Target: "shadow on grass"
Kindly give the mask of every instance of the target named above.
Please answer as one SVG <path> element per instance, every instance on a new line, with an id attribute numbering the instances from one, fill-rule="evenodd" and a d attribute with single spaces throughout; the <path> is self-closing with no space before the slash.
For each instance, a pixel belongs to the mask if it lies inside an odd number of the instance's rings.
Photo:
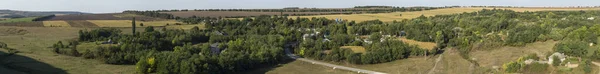
<path id="1" fill-rule="evenodd" d="M 23 56 L 16 54 L 9 54 L 3 51 L 0 51 L 0 74 L 67 74 L 65 70 L 60 69 L 46 63 L 41 62 L 37 60 L 24 56 Z"/>
<path id="2" fill-rule="evenodd" d="M 270 71 L 278 67 L 280 67 L 285 64 L 287 64 L 291 62 L 295 61 L 295 59 L 286 58 L 285 60 L 280 62 L 277 64 L 266 65 L 255 68 L 255 69 L 243 72 L 237 73 L 235 74 L 265 74 Z"/>

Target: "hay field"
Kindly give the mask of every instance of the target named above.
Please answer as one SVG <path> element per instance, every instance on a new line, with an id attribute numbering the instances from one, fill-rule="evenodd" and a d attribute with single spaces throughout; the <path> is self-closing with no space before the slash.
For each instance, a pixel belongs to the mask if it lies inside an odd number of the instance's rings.
<path id="1" fill-rule="evenodd" d="M 362 53 L 366 52 L 366 49 L 362 46 L 343 46 L 339 48 L 346 48 L 350 49 L 355 53 Z"/>
<path id="2" fill-rule="evenodd" d="M 331 19 L 335 19 L 338 18 L 346 20 L 353 20 L 359 22 L 378 19 L 384 22 L 390 22 L 396 20 L 400 21 L 401 20 L 406 19 L 410 19 L 418 17 L 422 15 L 426 16 L 443 15 L 452 14 L 456 14 L 466 12 L 473 12 L 478 11 L 484 9 L 494 9 L 492 8 L 472 7 L 467 7 L 463 8 L 451 8 L 439 9 L 422 11 L 406 12 L 397 12 L 389 13 L 369 14 L 361 14 L 341 15 L 326 15 L 306 16 L 291 16 L 288 18 L 294 18 L 298 17 L 305 18 L 319 17 L 323 17 Z M 562 11 L 587 10 L 600 10 L 600 8 L 542 8 L 531 7 L 527 8 L 496 8 L 499 9 L 507 9 L 514 10 L 519 12 L 530 11 Z"/>
<path id="3" fill-rule="evenodd" d="M 100 27 L 132 27 L 131 23 L 133 22 L 130 20 L 86 20 L 97 25 Z M 165 26 L 167 24 L 174 25 L 176 23 L 181 23 L 175 20 L 166 20 L 164 21 L 136 21 L 136 27 L 140 27 L 153 26 Z M 140 23 L 143 23 L 144 25 L 145 26 L 140 26 Z"/>
<path id="4" fill-rule="evenodd" d="M 426 49 L 430 50 L 436 47 L 437 45 L 436 43 L 430 42 L 422 42 L 409 39 L 407 39 L 403 37 L 399 38 L 396 39 L 399 40 L 409 44 L 410 45 L 416 45 L 420 48 Z"/>
<path id="5" fill-rule="evenodd" d="M 70 27 L 70 24 L 64 21 L 43 21 L 43 25 L 46 27 Z"/>

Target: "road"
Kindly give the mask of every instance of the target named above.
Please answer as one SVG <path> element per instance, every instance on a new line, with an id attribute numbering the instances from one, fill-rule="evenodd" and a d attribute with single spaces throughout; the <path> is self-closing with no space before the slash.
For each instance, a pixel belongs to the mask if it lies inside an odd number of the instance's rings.
<path id="1" fill-rule="evenodd" d="M 313 64 L 324 65 L 322 66 L 332 67 L 334 69 L 340 69 L 345 70 L 352 71 L 360 73 L 377 74 L 387 74 L 385 73 L 379 72 L 367 70 L 354 68 L 348 67 L 332 64 L 327 63 L 323 62 L 321 62 L 309 59 L 298 57 L 300 56 L 297 56 L 290 51 L 289 48 L 285 48 L 285 52 L 287 56 L 293 59 L 300 60 L 300 61 L 309 62 Z"/>

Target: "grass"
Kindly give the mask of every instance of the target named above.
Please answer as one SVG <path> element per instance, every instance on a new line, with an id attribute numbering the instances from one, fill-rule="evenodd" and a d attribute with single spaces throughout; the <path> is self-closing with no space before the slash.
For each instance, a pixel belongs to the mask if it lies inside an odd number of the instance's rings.
<path id="1" fill-rule="evenodd" d="M 20 22 L 30 22 L 34 19 L 38 17 L 24 17 L 26 18 L 22 18 L 8 19 L 0 21 L 0 23 L 5 23 Z"/>
<path id="2" fill-rule="evenodd" d="M 505 46 L 497 48 L 491 48 L 491 50 L 474 50 L 474 51 L 470 53 L 470 57 L 475 59 L 480 66 L 485 67 L 499 66 L 500 67 L 505 63 L 516 60 L 521 56 L 525 56 L 529 54 L 533 54 L 533 53 L 537 54 L 540 59 L 546 60 L 546 58 L 544 54 L 552 54 L 547 52 L 553 52 L 553 48 L 557 41 L 547 41 L 545 42 L 537 42 L 528 44 L 524 46 L 515 47 L 511 46 Z"/>
<path id="3" fill-rule="evenodd" d="M 291 16 L 288 18 L 294 18 L 299 17 L 306 18 L 319 17 L 323 17 L 331 19 L 335 19 L 338 18 L 346 20 L 353 20 L 359 22 L 378 19 L 384 22 L 390 22 L 396 20 L 400 21 L 401 20 L 406 19 L 410 19 L 418 17 L 422 15 L 427 16 L 441 15 L 454 14 L 466 12 L 473 12 L 478 11 L 484 9 L 494 9 L 492 8 L 487 8 L 476 7 L 472 8 L 451 8 L 439 9 L 422 11 L 404 12 L 383 13 L 373 14 L 360 14 L 340 15 L 325 15 L 305 16 Z M 560 11 L 564 10 L 564 11 L 585 10 L 600 10 L 600 8 L 536 8 L 530 7 L 532 8 L 497 8 L 500 9 L 509 9 L 514 10 L 519 12 L 530 11 Z"/>
<path id="4" fill-rule="evenodd" d="M 16 49 L 21 52 L 17 54 L 48 64 L 54 67 L 62 69 L 66 71 L 70 74 L 133 74 L 135 70 L 135 65 L 115 65 L 105 64 L 102 62 L 97 60 L 85 59 L 81 57 L 76 57 L 61 55 L 54 53 L 50 47 L 53 44 L 60 40 L 66 40 L 76 38 L 78 30 L 83 30 L 86 28 L 62 27 L 51 28 L 45 27 L 20 27 L 0 26 L 0 30 L 12 28 L 16 28 L 26 30 L 30 33 L 22 35 L 16 35 L 0 36 L 0 41 L 6 43 L 10 47 Z"/>
<path id="5" fill-rule="evenodd" d="M 329 67 L 327 67 L 319 65 L 315 65 L 308 62 L 300 61 L 296 61 L 298 60 L 285 64 L 281 64 L 276 67 L 272 68 L 260 68 L 256 70 L 248 72 L 246 72 L 244 73 L 251 74 L 358 74 L 355 72 L 353 72 L 341 70 L 336 70 Z"/>
<path id="6" fill-rule="evenodd" d="M 350 49 L 355 53 L 362 53 L 366 52 L 366 49 L 364 47 L 360 46 L 343 46 L 339 48 L 346 48 Z"/>
<path id="7" fill-rule="evenodd" d="M 430 42 L 425 42 L 417 41 L 409 39 L 407 39 L 403 37 L 396 39 L 399 40 L 409 44 L 410 45 L 417 45 L 419 48 L 426 49 L 430 50 L 435 48 L 437 45 L 436 43 Z"/>
<path id="8" fill-rule="evenodd" d="M 100 27 L 132 27 L 131 23 L 133 22 L 130 20 L 86 20 L 97 25 Z M 165 26 L 167 24 L 174 25 L 176 23 L 182 23 L 175 20 L 167 20 L 165 21 L 136 21 L 136 27 L 140 27 L 153 26 Z M 140 26 L 140 23 L 143 23 L 144 25 L 145 26 Z"/>
<path id="9" fill-rule="evenodd" d="M 70 27 L 70 26 L 67 22 L 63 21 L 43 21 L 44 26 L 47 27 Z"/>

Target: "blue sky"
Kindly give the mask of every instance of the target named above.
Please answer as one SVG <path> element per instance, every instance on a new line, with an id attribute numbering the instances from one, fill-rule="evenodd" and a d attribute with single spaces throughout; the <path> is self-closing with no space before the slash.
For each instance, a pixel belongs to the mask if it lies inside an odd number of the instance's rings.
<path id="1" fill-rule="evenodd" d="M 307 7 L 311 8 L 315 7 L 320 8 L 344 8 L 356 6 L 373 5 L 398 6 L 410 7 L 411 6 L 449 6 L 458 5 L 462 6 L 479 5 L 484 5 L 488 6 L 492 5 L 499 6 L 569 6 L 600 6 L 600 0 L 2 0 L 0 3 L 0 9 L 22 10 L 33 11 L 77 11 L 97 13 L 107 13 L 120 12 L 124 10 L 147 10 L 170 9 L 208 9 L 223 8 L 227 9 L 234 8 L 244 8 L 248 9 L 257 8 L 272 8 L 295 7 Z"/>

